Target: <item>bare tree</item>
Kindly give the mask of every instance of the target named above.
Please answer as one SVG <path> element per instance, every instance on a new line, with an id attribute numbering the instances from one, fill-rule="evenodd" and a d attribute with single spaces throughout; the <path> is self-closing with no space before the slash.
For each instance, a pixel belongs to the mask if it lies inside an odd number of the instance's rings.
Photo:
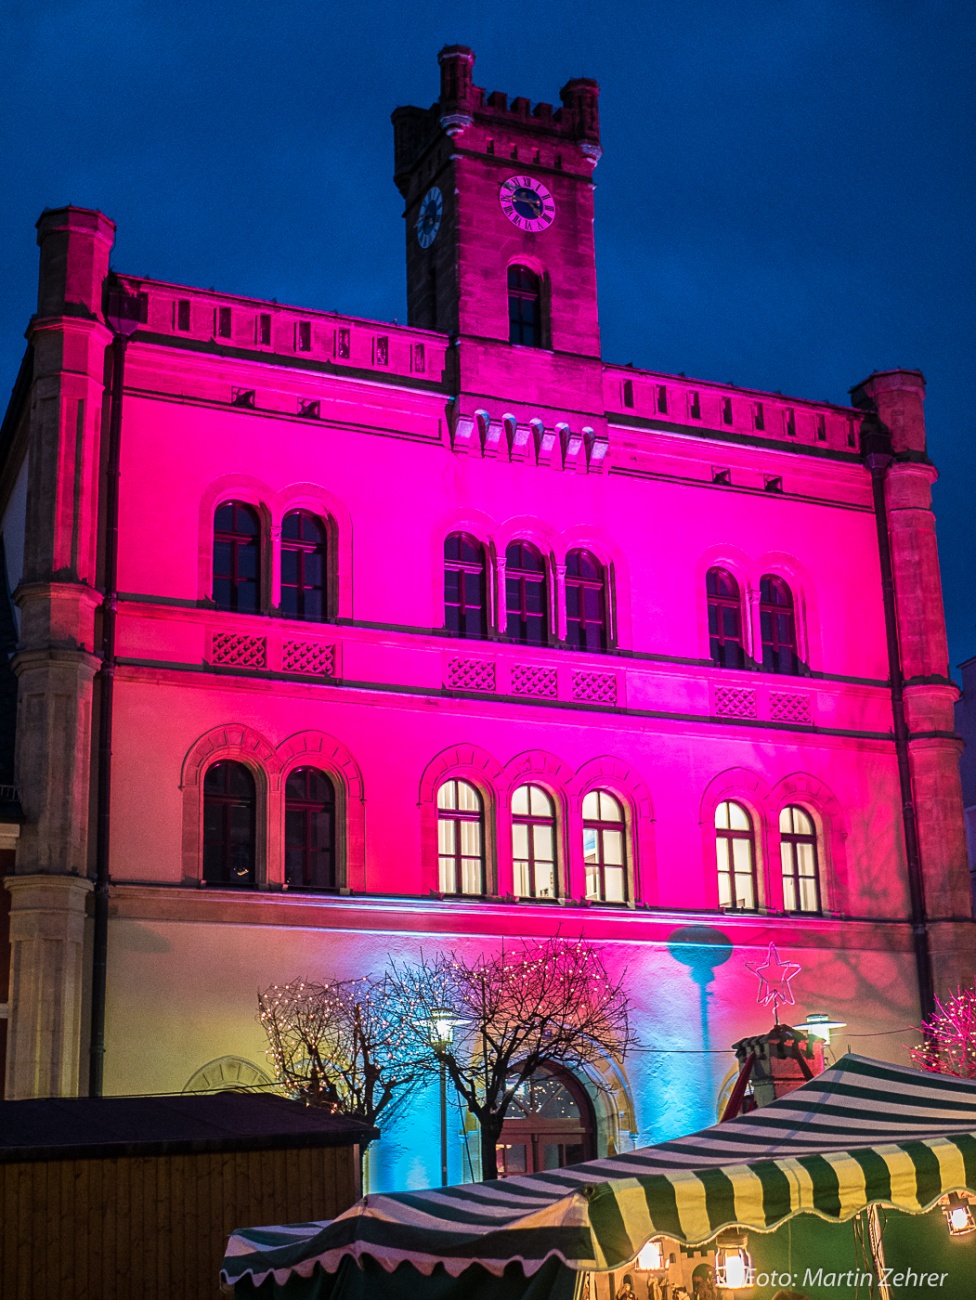
<path id="1" fill-rule="evenodd" d="M 541 1066 L 560 1066 L 571 1071 L 600 1064 L 610 1057 L 623 1058 L 636 1041 L 629 1024 L 628 1001 L 621 982 L 608 975 L 600 949 L 584 940 L 570 941 L 554 938 L 538 944 L 524 943 L 471 961 L 455 952 L 409 967 L 392 966 L 391 979 L 396 1001 L 404 1008 L 403 1029 L 420 1051 L 426 1046 L 430 1063 L 443 1066 L 468 1109 L 479 1121 L 482 1173 L 484 1180 L 498 1178 L 496 1149 L 505 1117 L 518 1088 Z"/>
<path id="2" fill-rule="evenodd" d="M 402 1033 L 393 1001 L 390 976 L 383 976 L 316 984 L 297 979 L 286 985 L 274 985 L 258 994 L 259 1018 L 268 1036 L 268 1052 L 278 1083 L 292 1095 L 337 1113 L 356 1117 L 372 1125 L 388 1122 L 405 1104 L 422 1077 L 424 1060 Z"/>
<path id="3" fill-rule="evenodd" d="M 967 1078 L 976 1078 L 976 987 L 967 987 L 944 999 L 935 998 L 935 1011 L 918 1029 L 924 1035 L 922 1043 L 909 1049 L 913 1063 L 920 1069 Z"/>

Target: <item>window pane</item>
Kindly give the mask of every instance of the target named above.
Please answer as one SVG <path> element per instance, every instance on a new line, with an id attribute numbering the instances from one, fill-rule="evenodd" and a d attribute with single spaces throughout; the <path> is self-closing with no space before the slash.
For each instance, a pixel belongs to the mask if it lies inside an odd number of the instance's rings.
<path id="1" fill-rule="evenodd" d="M 729 817 L 729 824 L 734 829 L 751 830 L 751 822 L 746 810 L 736 803 L 728 803 Z"/>
<path id="2" fill-rule="evenodd" d="M 453 857 L 440 857 L 439 862 L 439 887 L 441 893 L 456 893 L 455 870 L 455 863 Z"/>
<path id="3" fill-rule="evenodd" d="M 537 861 L 535 869 L 535 896 L 542 898 L 554 898 L 556 894 L 555 885 L 555 873 L 554 866 L 550 863 L 541 863 Z"/>
<path id="4" fill-rule="evenodd" d="M 818 895 L 817 882 L 815 878 L 802 878 L 799 882 L 800 896 L 800 910 L 807 912 L 817 912 L 821 909 Z"/>
<path id="5" fill-rule="evenodd" d="M 715 826 L 719 829 L 728 829 L 730 824 L 729 819 L 729 810 L 730 806 L 727 801 L 718 805 L 715 812 Z"/>
<path id="6" fill-rule="evenodd" d="M 620 804 L 615 797 L 605 791 L 599 791 L 600 820 L 612 822 L 623 822 L 623 812 Z"/>
<path id="7" fill-rule="evenodd" d="M 788 806 L 782 809 L 779 816 L 779 829 L 781 833 L 789 833 L 794 830 L 793 821 L 793 811 L 792 807 Z"/>
<path id="8" fill-rule="evenodd" d="M 784 887 L 784 906 L 786 911 L 798 911 L 797 904 L 796 886 L 792 875 L 784 874 L 783 889 Z"/>
<path id="9" fill-rule="evenodd" d="M 533 826 L 533 846 L 535 861 L 539 862 L 554 861 L 554 837 L 551 823 Z"/>
<path id="10" fill-rule="evenodd" d="M 528 867 L 526 863 L 517 861 L 514 865 L 514 889 L 516 897 L 526 897 L 530 896 L 530 884 Z"/>
<path id="11" fill-rule="evenodd" d="M 513 856 L 517 859 L 528 859 L 528 833 L 529 829 L 527 825 L 518 823 L 514 823 L 512 828 L 513 836 Z"/>
<path id="12" fill-rule="evenodd" d="M 438 792 L 438 807 L 442 809 L 453 809 L 457 807 L 456 790 L 456 783 L 452 781 L 443 783 Z"/>
<path id="13" fill-rule="evenodd" d="M 605 900 L 612 902 L 625 902 L 624 877 L 624 870 L 620 867 L 607 867 L 604 874 L 605 882 Z"/>
<path id="14" fill-rule="evenodd" d="M 527 815 L 529 811 L 529 797 L 530 787 L 524 785 L 519 787 L 513 792 L 512 801 L 512 810 L 513 814 L 522 815 Z"/>
<path id="15" fill-rule="evenodd" d="M 730 878 L 727 872 L 721 870 L 718 877 L 719 906 L 724 907 L 732 906 Z"/>
<path id="16" fill-rule="evenodd" d="M 483 892 L 481 863 L 479 859 L 462 858 L 462 874 L 461 893 L 478 895 Z"/>
<path id="17" fill-rule="evenodd" d="M 551 817 L 553 813 L 552 803 L 548 795 L 539 786 L 530 786 L 530 810 L 533 815 Z"/>
<path id="18" fill-rule="evenodd" d="M 799 841 L 796 845 L 796 851 L 799 873 L 803 877 L 815 877 L 816 873 L 815 854 L 814 844 Z"/>
<path id="19" fill-rule="evenodd" d="M 480 798 L 475 788 L 466 782 L 457 781 L 457 807 L 463 811 L 480 812 Z"/>
<path id="20" fill-rule="evenodd" d="M 586 897 L 591 900 L 600 899 L 600 878 L 598 869 L 594 867 L 586 867 Z"/>
<path id="21" fill-rule="evenodd" d="M 749 839 L 736 837 L 731 841 L 734 870 L 738 873 L 752 873 L 752 847 Z"/>
<path id="22" fill-rule="evenodd" d="M 623 865 L 623 836 L 621 832 L 610 830 L 603 830 L 603 862 L 618 865 Z"/>
<path id="23" fill-rule="evenodd" d="M 481 826 L 479 821 L 472 822 L 462 822 L 457 825 L 460 833 L 460 845 L 462 854 L 468 856 L 480 856 L 481 848 Z"/>
<path id="24" fill-rule="evenodd" d="M 441 818 L 438 822 L 438 846 L 440 854 L 453 854 L 455 850 L 455 823 Z"/>
<path id="25" fill-rule="evenodd" d="M 797 832 L 806 835 L 813 835 L 814 828 L 812 820 L 804 810 L 798 807 L 794 807 L 792 811 L 794 819 L 794 825 Z"/>
<path id="26" fill-rule="evenodd" d="M 584 858 L 586 862 L 595 862 L 597 859 L 597 834 L 596 830 L 592 828 L 584 827 L 583 836 Z"/>

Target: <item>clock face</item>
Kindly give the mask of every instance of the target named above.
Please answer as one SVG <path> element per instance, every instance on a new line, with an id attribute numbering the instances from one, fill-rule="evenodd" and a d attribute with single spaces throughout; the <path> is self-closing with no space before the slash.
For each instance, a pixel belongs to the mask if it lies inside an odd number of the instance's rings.
<path id="1" fill-rule="evenodd" d="M 426 249 L 433 243 L 439 230 L 443 209 L 443 197 L 439 188 L 435 186 L 429 189 L 421 201 L 416 227 L 416 234 L 420 246 Z"/>
<path id="2" fill-rule="evenodd" d="M 519 229 L 535 233 L 547 229 L 554 221 L 556 210 L 555 203 L 551 193 L 539 180 L 529 176 L 512 176 L 501 184 L 499 197 L 502 209 L 508 219 Z"/>

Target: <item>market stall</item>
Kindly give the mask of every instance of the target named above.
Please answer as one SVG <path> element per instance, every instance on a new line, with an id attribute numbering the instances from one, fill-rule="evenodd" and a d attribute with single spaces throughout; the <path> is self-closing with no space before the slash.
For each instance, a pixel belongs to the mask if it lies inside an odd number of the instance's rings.
<path id="1" fill-rule="evenodd" d="M 713 1242 L 710 1267 L 732 1263 L 725 1285 L 749 1267 L 748 1234 L 766 1234 L 798 1218 L 836 1225 L 863 1215 L 866 1255 L 874 1271 L 884 1267 L 877 1206 L 915 1217 L 936 1210 L 948 1233 L 953 1211 L 960 1229 L 976 1228 L 966 1194 L 976 1195 L 976 1083 L 847 1055 L 835 1066 L 763 1108 L 698 1133 L 626 1154 L 527 1177 L 406 1194 L 370 1196 L 330 1223 L 240 1230 L 229 1241 L 221 1278 L 239 1295 L 311 1300 L 349 1300 L 367 1295 L 382 1300 L 431 1300 L 562 1297 L 609 1294 L 611 1272 L 623 1287 L 626 1265 L 637 1269 L 638 1254 L 660 1241 L 662 1257 Z M 976 1275 L 975 1235 L 965 1243 L 967 1277 Z"/>

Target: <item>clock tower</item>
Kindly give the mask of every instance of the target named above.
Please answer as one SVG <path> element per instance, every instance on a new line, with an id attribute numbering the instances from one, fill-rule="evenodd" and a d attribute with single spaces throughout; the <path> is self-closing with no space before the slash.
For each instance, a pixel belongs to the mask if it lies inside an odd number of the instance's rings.
<path id="1" fill-rule="evenodd" d="M 562 89 L 560 107 L 486 91 L 473 84 L 474 52 L 460 45 L 440 51 L 440 98 L 431 108 L 401 107 L 394 112 L 395 181 L 405 201 L 408 323 L 456 335 L 460 388 L 491 395 L 507 377 L 536 390 L 536 399 L 567 387 L 568 370 L 575 374 L 562 398 L 591 408 L 599 403 L 597 379 L 583 376 L 600 357 L 594 247 L 594 168 L 600 157 L 597 83 L 583 79 L 570 80 Z"/>

